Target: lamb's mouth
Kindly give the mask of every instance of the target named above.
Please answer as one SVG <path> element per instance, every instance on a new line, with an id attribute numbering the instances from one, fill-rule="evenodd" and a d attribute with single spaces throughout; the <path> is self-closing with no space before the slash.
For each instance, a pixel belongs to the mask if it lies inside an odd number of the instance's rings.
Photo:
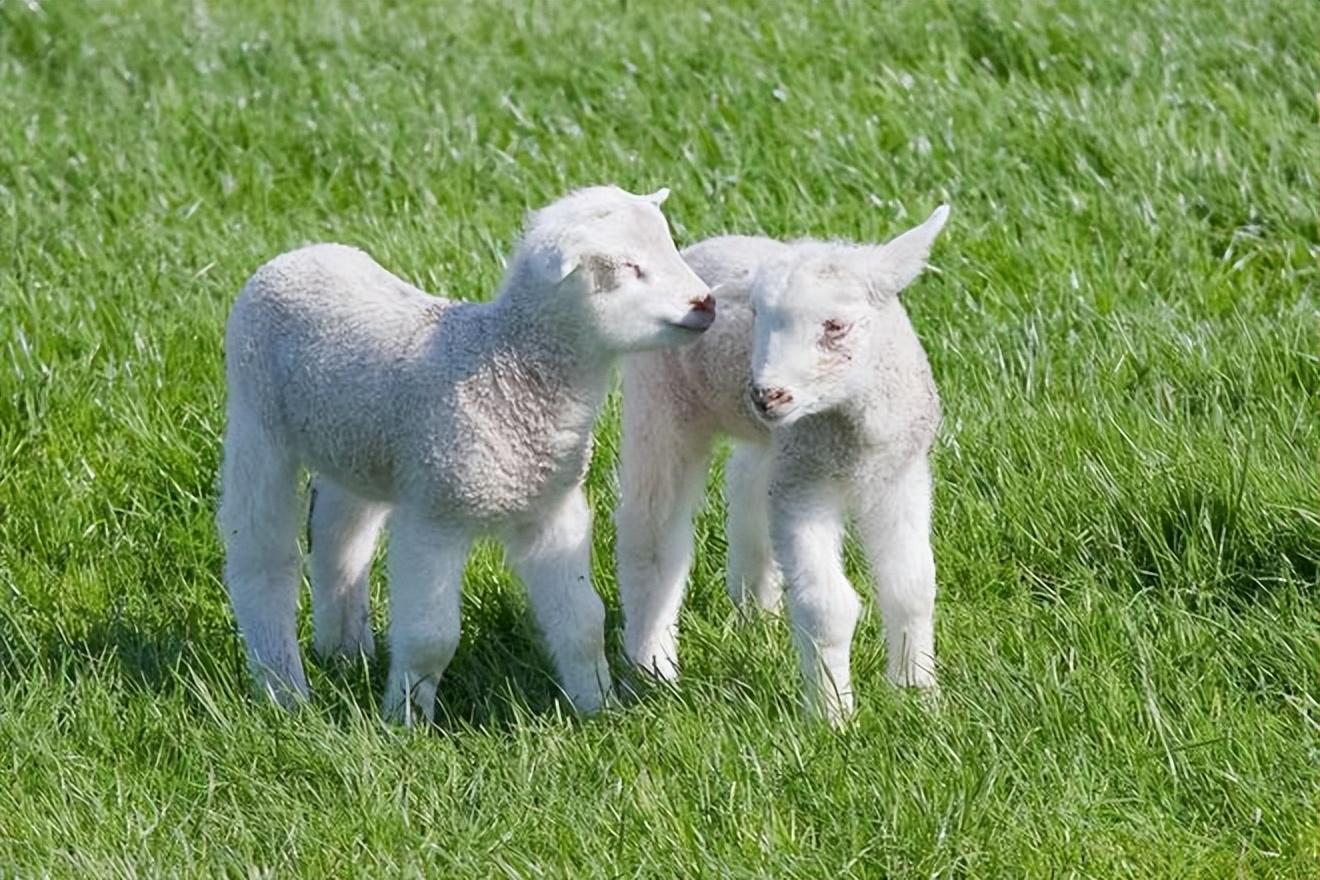
<path id="1" fill-rule="evenodd" d="M 780 407 L 763 411 L 753 406 L 755 416 L 768 428 L 785 427 L 796 422 L 811 411 L 804 405 L 791 405 L 786 407 Z"/>
<path id="2" fill-rule="evenodd" d="M 671 321 L 669 325 L 685 330 L 696 332 L 703 332 L 711 326 L 715 319 L 715 311 L 692 310 L 678 321 Z"/>

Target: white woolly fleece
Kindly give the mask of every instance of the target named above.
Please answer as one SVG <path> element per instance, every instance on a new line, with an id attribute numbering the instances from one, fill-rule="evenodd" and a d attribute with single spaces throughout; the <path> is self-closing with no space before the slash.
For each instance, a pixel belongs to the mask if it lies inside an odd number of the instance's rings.
<path id="1" fill-rule="evenodd" d="M 431 718 L 436 683 L 458 642 L 459 581 L 470 543 L 479 534 L 503 538 L 524 580 L 566 693 L 583 711 L 598 708 L 611 690 L 603 652 L 603 607 L 589 584 L 590 517 L 580 488 L 591 454 L 591 430 L 618 354 L 694 341 L 715 316 L 706 285 L 680 260 L 659 207 L 668 191 L 642 197 L 609 186 L 580 190 L 532 215 L 497 297 L 489 303 L 459 303 L 431 296 L 390 273 L 361 251 L 339 245 L 314 245 L 281 255 L 257 270 L 233 306 L 226 331 L 227 417 L 219 526 L 227 548 L 226 578 L 257 683 L 283 705 L 305 698 L 307 689 L 295 636 L 298 573 L 299 469 L 314 471 L 311 564 L 317 649 L 328 656 L 373 652 L 367 616 L 367 575 L 378 529 L 389 516 L 392 664 L 386 713 L 410 721 L 414 707 Z"/>

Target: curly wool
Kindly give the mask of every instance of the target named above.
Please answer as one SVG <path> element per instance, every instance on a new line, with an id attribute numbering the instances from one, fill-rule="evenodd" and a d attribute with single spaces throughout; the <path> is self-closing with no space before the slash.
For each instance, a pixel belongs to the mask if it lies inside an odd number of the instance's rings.
<path id="1" fill-rule="evenodd" d="M 232 309 L 226 332 L 227 418 L 219 525 L 227 548 L 226 579 L 258 686 L 286 706 L 307 697 L 307 688 L 295 638 L 298 568 L 298 468 L 311 469 L 316 500 L 311 516 L 313 611 L 318 652 L 332 656 L 374 651 L 367 613 L 367 576 L 378 530 L 389 516 L 392 666 L 385 704 L 387 713 L 408 721 L 414 708 L 431 717 L 437 680 L 458 643 L 458 586 L 470 542 L 489 533 L 503 539 L 525 581 L 567 696 L 584 711 L 598 707 L 611 690 L 603 652 L 603 607 L 589 584 L 590 517 L 580 488 L 591 455 L 591 430 L 620 352 L 693 341 L 714 315 L 707 288 L 680 259 L 658 207 L 665 193 L 642 197 L 599 186 L 575 193 L 532 215 L 497 297 L 489 303 L 459 303 L 431 296 L 387 271 L 361 250 L 334 244 L 313 245 L 276 257 L 253 274 Z"/>

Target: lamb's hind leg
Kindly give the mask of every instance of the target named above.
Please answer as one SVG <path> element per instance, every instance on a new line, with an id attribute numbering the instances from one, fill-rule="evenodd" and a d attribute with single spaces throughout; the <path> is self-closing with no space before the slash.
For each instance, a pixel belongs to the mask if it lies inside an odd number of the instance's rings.
<path id="1" fill-rule="evenodd" d="M 362 499 L 331 480 L 318 476 L 312 483 L 308 533 L 315 650 L 324 658 L 373 657 L 375 652 L 369 616 L 369 574 L 379 531 L 388 513 L 388 505 Z"/>
<path id="2" fill-rule="evenodd" d="M 256 687 L 284 707 L 291 708 L 308 697 L 308 688 L 296 638 L 296 619 L 300 581 L 298 461 L 258 428 L 254 420 L 231 404 L 224 443 L 218 527 L 225 547 L 225 579 Z"/>
<path id="3" fill-rule="evenodd" d="M 888 653 L 887 677 L 896 685 L 933 688 L 936 684 L 933 626 L 936 589 L 935 566 L 930 538 L 931 502 L 931 480 L 927 460 L 923 457 L 910 464 L 895 477 L 873 503 L 859 512 L 857 525 L 870 559 L 875 585 L 877 603 L 882 614 Z"/>
<path id="4" fill-rule="evenodd" d="M 611 675 L 604 651 L 605 607 L 591 583 L 591 513 L 582 490 L 574 489 L 559 507 L 535 525 L 514 531 L 507 538 L 513 564 L 526 584 L 530 604 L 554 663 L 564 692 L 577 710 L 586 713 L 597 712 L 612 696 Z"/>
<path id="5" fill-rule="evenodd" d="M 628 661 L 647 672 L 670 681 L 678 676 L 677 625 L 693 550 L 692 517 L 702 497 L 710 455 L 711 433 L 684 424 L 659 401 L 647 401 L 644 390 L 624 385 L 624 424 L 620 462 L 620 500 L 616 514 L 619 591 L 624 618 L 624 648 Z"/>
<path id="6" fill-rule="evenodd" d="M 728 538 L 727 588 L 734 605 L 743 611 L 760 610 L 773 612 L 778 609 L 782 596 L 782 579 L 770 545 L 768 510 L 768 482 L 773 456 L 768 446 L 740 443 L 735 448 L 726 465 L 727 534 Z"/>

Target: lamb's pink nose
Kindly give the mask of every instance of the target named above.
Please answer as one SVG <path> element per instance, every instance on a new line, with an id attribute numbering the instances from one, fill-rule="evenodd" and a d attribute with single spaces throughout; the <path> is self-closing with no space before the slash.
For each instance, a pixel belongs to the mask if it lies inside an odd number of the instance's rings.
<path id="1" fill-rule="evenodd" d="M 775 387 L 769 388 L 762 386 L 753 386 L 751 390 L 751 398 L 759 413 L 763 415 L 770 415 L 775 410 L 792 402 L 793 396 L 790 391 L 782 387 Z"/>
<path id="2" fill-rule="evenodd" d="M 710 293 L 699 296 L 694 296 L 689 301 L 690 310 L 676 324 L 683 328 L 700 332 L 707 330 L 714 322 L 716 318 L 716 303 Z"/>

